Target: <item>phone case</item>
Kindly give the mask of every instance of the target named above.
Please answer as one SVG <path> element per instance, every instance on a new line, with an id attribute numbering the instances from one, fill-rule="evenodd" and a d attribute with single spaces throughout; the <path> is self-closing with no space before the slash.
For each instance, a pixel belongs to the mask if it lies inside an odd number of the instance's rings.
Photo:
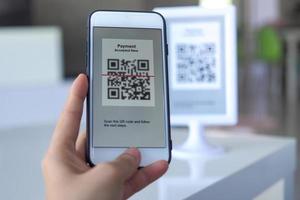
<path id="1" fill-rule="evenodd" d="M 100 11 L 110 11 L 115 12 L 113 11 L 124 12 L 132 12 L 151 13 L 155 13 L 159 15 L 160 15 L 163 20 L 164 38 L 165 44 L 164 46 L 165 54 L 166 80 L 167 85 L 166 90 L 167 100 L 166 104 L 167 108 L 168 125 L 169 149 L 169 156 L 168 163 L 172 162 L 171 161 L 172 155 L 172 150 L 173 146 L 171 138 L 171 133 L 170 116 L 169 97 L 169 93 L 168 64 L 168 49 L 166 27 L 166 23 L 164 18 L 160 13 L 153 11 L 144 11 L 124 10 L 95 10 L 89 15 L 88 20 L 87 31 L 86 52 L 86 63 L 87 65 L 86 70 L 86 74 L 89 80 L 90 65 L 89 61 L 90 39 L 90 20 L 93 13 Z M 90 100 L 89 95 L 90 91 L 90 87 L 89 86 L 87 97 L 86 105 L 87 109 L 86 118 L 87 143 L 86 148 L 86 159 L 90 166 L 95 166 L 95 165 L 91 160 L 90 153 L 89 148 L 90 150 L 90 116 Z"/>

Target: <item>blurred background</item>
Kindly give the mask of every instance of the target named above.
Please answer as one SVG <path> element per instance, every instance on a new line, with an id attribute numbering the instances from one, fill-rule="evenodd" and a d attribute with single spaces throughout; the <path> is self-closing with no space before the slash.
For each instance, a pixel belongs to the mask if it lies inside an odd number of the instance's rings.
<path id="1" fill-rule="evenodd" d="M 300 67 L 299 56 L 300 25 L 298 20 L 300 16 L 300 0 L 267 0 L 263 1 L 255 0 L 223 0 L 227 3 L 236 5 L 238 9 L 238 45 L 239 53 L 238 58 L 239 66 L 240 125 L 265 132 L 292 135 L 298 131 L 297 122 L 298 87 L 299 83 L 297 79 Z M 18 50 L 14 45 L 5 43 L 10 36 L 25 40 L 32 35 L 36 34 L 37 38 L 30 44 L 42 42 L 41 37 L 48 37 L 49 44 L 41 44 L 53 49 L 49 58 L 49 52 L 39 52 L 39 55 L 48 59 L 57 59 L 52 65 L 56 70 L 50 71 L 56 75 L 45 74 L 46 67 L 39 66 L 44 78 L 38 78 L 43 82 L 65 79 L 72 78 L 85 70 L 86 30 L 88 14 L 95 9 L 116 9 L 151 10 L 155 7 L 166 6 L 198 5 L 199 1 L 193 0 L 156 0 L 148 1 L 144 0 L 102 1 L 88 0 L 84 1 L 32 0 L 0 0 L 0 33 L 3 37 L 0 42 L 6 44 L 17 54 Z M 30 80 L 19 80 L 24 78 L 1 65 L 1 71 L 9 70 L 11 77 L 2 72 L 0 85 L 15 85 L 17 81 L 26 83 Z M 217 6 L 222 0 L 202 0 L 207 3 L 211 2 L 212 6 Z M 14 63 L 13 59 L 3 58 L 1 62 Z M 0 45 L 0 51 L 8 53 L 8 49 L 3 50 Z M 30 54 L 29 49 L 26 53 Z M 24 37 L 25 33 L 29 35 Z"/>
<path id="2" fill-rule="evenodd" d="M 54 84 L 74 78 L 81 72 L 85 71 L 85 57 L 87 24 L 88 14 L 97 9 L 112 9 L 151 10 L 155 7 L 168 6 L 199 5 L 199 0 L 112 0 L 108 1 L 100 0 L 87 0 L 83 1 L 65 0 L 0 0 L 0 90 L 4 91 L 0 96 L 0 102 L 11 101 L 4 94 L 19 98 L 22 93 L 30 94 L 32 87 L 38 88 L 39 94 L 44 96 L 45 100 L 49 102 L 48 108 L 49 112 L 43 110 L 44 105 L 39 102 L 30 102 L 30 98 L 21 99 L 42 112 L 32 111 L 31 115 L 37 119 L 47 121 L 47 113 L 51 113 L 51 104 L 57 100 L 51 98 L 54 93 L 64 99 L 66 95 L 63 91 L 58 91 L 51 89 Z M 238 65 L 239 87 L 239 124 L 234 127 L 212 127 L 233 130 L 240 133 L 249 132 L 274 135 L 300 137 L 299 103 L 300 43 L 300 0 L 223 0 L 223 2 L 236 5 L 238 13 Z M 9 129 L 17 127 L 22 124 L 28 125 L 30 120 L 27 112 L 22 119 L 22 104 L 18 108 L 1 107 L 0 129 Z M 221 0 L 202 0 L 207 3 L 217 7 Z M 57 118 L 57 113 L 53 113 L 53 119 Z M 296 177 L 300 177 L 299 172 Z"/>

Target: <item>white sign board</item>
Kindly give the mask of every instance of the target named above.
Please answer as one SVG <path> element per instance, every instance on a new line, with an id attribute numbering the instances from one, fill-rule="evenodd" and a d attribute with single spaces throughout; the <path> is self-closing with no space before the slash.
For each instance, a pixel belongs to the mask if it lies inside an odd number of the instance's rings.
<path id="1" fill-rule="evenodd" d="M 214 124 L 223 125 L 236 123 L 237 117 L 237 75 L 236 62 L 237 58 L 236 45 L 236 27 L 235 8 L 231 6 L 215 9 L 196 7 L 183 7 L 161 8 L 154 9 L 165 17 L 167 24 L 167 34 L 169 50 L 169 66 L 171 121 L 173 125 L 185 125 L 192 121 L 197 121 L 204 125 Z"/>

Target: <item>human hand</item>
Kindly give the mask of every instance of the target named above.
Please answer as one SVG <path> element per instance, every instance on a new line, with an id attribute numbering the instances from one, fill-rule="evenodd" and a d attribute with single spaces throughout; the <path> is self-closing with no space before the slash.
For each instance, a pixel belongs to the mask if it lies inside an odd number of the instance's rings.
<path id="1" fill-rule="evenodd" d="M 42 166 L 46 189 L 46 196 L 48 200 L 66 200 L 70 199 L 75 200 L 98 200 L 103 199 L 107 200 L 116 199 L 126 199 L 154 181 L 164 174 L 168 167 L 167 161 L 159 161 L 138 170 L 139 163 L 141 159 L 140 152 L 135 148 L 131 148 L 127 150 L 115 160 L 111 162 L 103 163 L 97 165 L 93 167 L 89 166 L 86 161 L 85 156 L 86 134 L 78 134 L 80 126 L 81 116 L 82 116 L 84 100 L 87 94 L 88 86 L 87 77 L 82 74 L 77 77 L 73 84 L 67 101 L 64 110 L 61 115 L 56 127 L 50 144 L 47 152 L 42 162 Z"/>

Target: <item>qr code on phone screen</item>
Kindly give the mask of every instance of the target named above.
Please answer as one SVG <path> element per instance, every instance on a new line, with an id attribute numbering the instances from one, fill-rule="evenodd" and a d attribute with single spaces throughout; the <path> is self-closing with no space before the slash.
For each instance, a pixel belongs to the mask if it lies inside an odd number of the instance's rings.
<path id="1" fill-rule="evenodd" d="M 105 86 L 106 92 L 102 94 L 106 95 L 105 99 L 106 99 L 116 106 L 113 102 L 115 101 L 118 105 L 127 106 L 137 105 L 140 104 L 146 106 L 151 104 L 154 100 L 154 85 L 154 75 L 150 73 L 150 64 L 149 60 L 145 59 L 135 59 L 131 60 L 110 58 L 107 61 L 107 67 L 106 74 L 102 74 Z"/>
<path id="2" fill-rule="evenodd" d="M 107 94 L 109 99 L 135 100 L 151 100 L 150 87 L 149 64 L 149 60 L 129 60 L 121 59 L 123 60 L 115 59 L 108 59 L 107 64 L 108 62 L 107 75 L 107 86 L 108 91 Z"/>
<path id="3" fill-rule="evenodd" d="M 102 106 L 155 106 L 155 85 L 154 87 L 155 80 L 153 52 L 153 40 L 127 39 L 119 39 L 103 38 L 102 41 L 102 52 L 102 67 L 101 65 L 102 89 L 101 93 L 102 97 Z"/>
<path id="4" fill-rule="evenodd" d="M 203 86 L 207 87 L 212 86 L 216 86 L 218 79 L 218 70 L 216 62 L 216 47 L 214 43 L 189 44 L 182 43 L 176 45 L 176 70 L 175 77 L 176 84 L 188 87 L 199 86 Z"/>

